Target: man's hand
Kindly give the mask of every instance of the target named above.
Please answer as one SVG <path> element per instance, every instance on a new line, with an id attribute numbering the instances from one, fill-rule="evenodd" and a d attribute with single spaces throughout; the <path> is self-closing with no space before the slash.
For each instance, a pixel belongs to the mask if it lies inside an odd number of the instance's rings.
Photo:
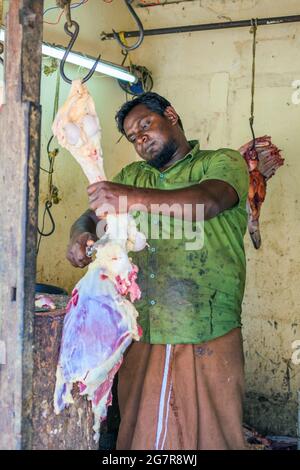
<path id="1" fill-rule="evenodd" d="M 90 245 L 97 240 L 97 237 L 93 234 L 89 232 L 83 232 L 81 234 L 71 238 L 70 242 L 67 249 L 67 258 L 74 267 L 78 267 L 82 268 L 88 265 L 92 260 L 92 258 L 86 256 L 86 249 L 88 245 Z"/>
<path id="2" fill-rule="evenodd" d="M 87 190 L 89 198 L 89 205 L 92 210 L 96 212 L 99 217 L 99 212 L 103 215 L 107 213 L 115 213 L 126 212 L 129 210 L 129 206 L 133 203 L 132 198 L 133 194 L 139 191 L 130 186 L 114 183 L 106 181 L 95 183 L 89 186 Z M 127 201 L 123 204 L 119 204 L 120 197 L 127 197 Z"/>

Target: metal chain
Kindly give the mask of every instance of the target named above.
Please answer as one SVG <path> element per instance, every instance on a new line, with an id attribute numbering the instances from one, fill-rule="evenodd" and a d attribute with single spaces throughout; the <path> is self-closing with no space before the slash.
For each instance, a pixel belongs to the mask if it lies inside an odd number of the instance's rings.
<path id="1" fill-rule="evenodd" d="M 255 149 L 255 139 L 254 126 L 253 128 L 254 122 L 254 107 L 255 85 L 255 72 L 256 50 L 256 43 L 257 23 L 257 19 L 253 20 L 252 18 L 251 22 L 252 26 L 250 31 L 253 35 L 252 56 L 252 73 L 251 94 L 251 105 L 250 116 L 249 121 L 253 139 L 253 147 L 251 148 Z"/>

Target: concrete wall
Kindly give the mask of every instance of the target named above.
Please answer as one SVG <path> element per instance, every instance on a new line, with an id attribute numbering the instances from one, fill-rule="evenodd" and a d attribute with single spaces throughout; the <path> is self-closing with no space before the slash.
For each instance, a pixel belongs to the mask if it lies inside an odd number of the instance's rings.
<path id="1" fill-rule="evenodd" d="M 300 366 L 292 363 L 292 341 L 300 338 L 300 322 L 299 313 L 300 295 L 299 282 L 300 252 L 299 179 L 300 171 L 299 146 L 300 105 L 292 104 L 292 82 L 300 77 L 300 24 L 294 24 L 259 27 L 258 32 L 255 113 L 256 136 L 269 134 L 286 159 L 285 164 L 268 184 L 268 190 L 261 216 L 262 248 L 255 252 L 247 235 L 245 240 L 248 264 L 247 283 L 243 309 L 243 327 L 247 383 L 246 420 L 263 431 L 296 434 L 296 391 L 300 386 Z M 202 148 L 237 147 L 251 138 L 248 120 L 250 112 L 250 90 L 252 37 L 247 29 L 236 29 L 151 37 L 145 38 L 142 47 L 132 54 L 134 62 L 147 66 L 153 73 L 155 90 L 170 99 L 182 118 L 188 138 L 199 138 Z M 58 285 L 70 289 L 82 273 L 71 267 L 64 258 L 70 224 L 87 207 L 86 180 L 68 154 L 62 151 L 57 158 L 55 181 L 61 190 L 62 200 L 52 211 L 58 226 L 54 235 L 42 241 L 38 264 L 38 280 Z M 145 28 L 193 24 L 241 19 L 298 14 L 298 0 L 201 0 L 139 9 Z M 101 31 L 132 29 L 133 25 L 119 0 L 106 5 L 94 0 L 90 0 L 87 5 L 76 10 L 82 32 L 77 49 L 95 55 L 100 48 L 105 59 L 121 63 L 121 54 L 114 41 L 101 42 L 97 40 Z M 136 158 L 127 142 L 116 143 L 118 136 L 115 129 L 113 115 L 125 98 L 114 80 L 97 76 L 88 84 L 95 99 L 103 129 L 103 147 L 107 174 L 111 176 L 126 163 Z M 55 77 L 42 78 L 43 129 L 43 165 L 46 164 L 45 144 L 50 134 Z M 63 22 L 56 27 L 46 26 L 44 39 L 64 43 Z M 46 178 L 41 175 L 41 205 L 45 192 Z M 61 103 L 67 95 L 68 85 L 61 84 Z"/>
<path id="2" fill-rule="evenodd" d="M 257 37 L 255 120 L 256 136 L 270 134 L 274 142 L 281 149 L 286 160 L 285 165 L 268 184 L 268 194 L 261 213 L 262 248 L 255 252 L 247 234 L 245 238 L 248 264 L 246 292 L 243 307 L 243 328 L 246 363 L 247 388 L 246 419 L 263 431 L 296 434 L 296 391 L 300 386 L 300 366 L 291 362 L 292 351 L 291 344 L 296 339 L 300 339 L 299 294 L 300 240 L 299 191 L 298 176 L 300 172 L 299 148 L 300 140 L 299 128 L 300 108 L 292 103 L 292 82 L 300 77 L 300 24 L 294 24 L 259 27 Z M 199 137 L 203 149 L 224 146 L 236 148 L 251 138 L 248 120 L 250 113 L 251 57 L 252 39 L 247 28 L 145 38 L 144 46 L 136 52 L 137 61 L 146 65 L 154 74 L 156 91 L 168 97 L 181 115 L 188 137 L 192 138 Z M 298 1 L 262 0 L 231 0 L 219 1 L 204 0 L 153 8 L 140 12 L 146 28 L 193 24 L 221 21 L 298 14 Z"/>

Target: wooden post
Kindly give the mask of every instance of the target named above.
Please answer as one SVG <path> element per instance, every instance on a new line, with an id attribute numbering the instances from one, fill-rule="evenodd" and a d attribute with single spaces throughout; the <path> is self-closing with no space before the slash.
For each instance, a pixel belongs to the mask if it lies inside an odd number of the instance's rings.
<path id="1" fill-rule="evenodd" d="M 5 56 L 5 103 L 0 112 L 0 199 L 1 203 L 0 214 L 1 225 L 0 238 L 1 255 L 0 272 L 0 340 L 2 347 L 0 371 L 0 412 L 1 420 L 0 449 L 30 449 L 32 445 L 32 426 L 31 422 L 32 406 L 33 340 L 33 320 L 36 264 L 36 241 L 38 182 L 40 151 L 40 122 L 41 118 L 40 99 L 41 53 L 43 0 L 15 0 L 10 2 L 6 25 Z"/>
<path id="2" fill-rule="evenodd" d="M 52 311 L 35 314 L 34 329 L 34 358 L 32 423 L 33 429 L 32 450 L 98 450 L 99 444 L 93 440 L 94 434 L 92 429 L 94 420 L 90 401 L 80 396 L 78 389 L 75 385 L 73 392 L 74 403 L 57 415 L 54 412 L 53 402 L 56 379 L 56 371 L 61 341 L 64 317 L 66 313 L 66 309 L 58 307 L 66 304 L 67 296 L 55 296 L 51 296 L 58 308 Z"/>

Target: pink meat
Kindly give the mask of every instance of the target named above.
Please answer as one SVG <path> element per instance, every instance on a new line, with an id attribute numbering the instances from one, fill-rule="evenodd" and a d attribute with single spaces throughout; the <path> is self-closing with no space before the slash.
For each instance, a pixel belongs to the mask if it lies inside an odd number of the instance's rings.
<path id="1" fill-rule="evenodd" d="M 54 398 L 54 409 L 57 414 L 73 401 L 72 394 L 73 384 L 78 383 L 80 392 L 91 400 L 94 417 L 95 441 L 99 438 L 100 424 L 107 416 L 107 407 L 111 404 L 112 398 L 111 389 L 114 377 L 122 362 L 124 352 L 133 340 L 139 340 L 143 332 L 137 323 L 138 313 L 132 303 L 141 297 L 141 292 L 136 282 L 138 269 L 128 256 L 128 251 L 139 251 L 145 247 L 146 241 L 144 235 L 138 232 L 133 218 L 129 214 L 108 215 L 106 219 L 106 231 L 101 240 L 93 245 L 97 257 L 89 265 L 88 271 L 75 287 L 68 305 L 64 323 L 60 354 L 57 369 L 57 377 Z M 53 124 L 53 132 L 62 146 L 68 149 L 81 166 L 90 183 L 105 180 L 100 142 L 100 126 L 92 98 L 88 92 L 87 87 L 77 80 L 73 83 L 69 97 L 58 113 Z M 129 295 L 130 301 L 125 297 Z"/>

